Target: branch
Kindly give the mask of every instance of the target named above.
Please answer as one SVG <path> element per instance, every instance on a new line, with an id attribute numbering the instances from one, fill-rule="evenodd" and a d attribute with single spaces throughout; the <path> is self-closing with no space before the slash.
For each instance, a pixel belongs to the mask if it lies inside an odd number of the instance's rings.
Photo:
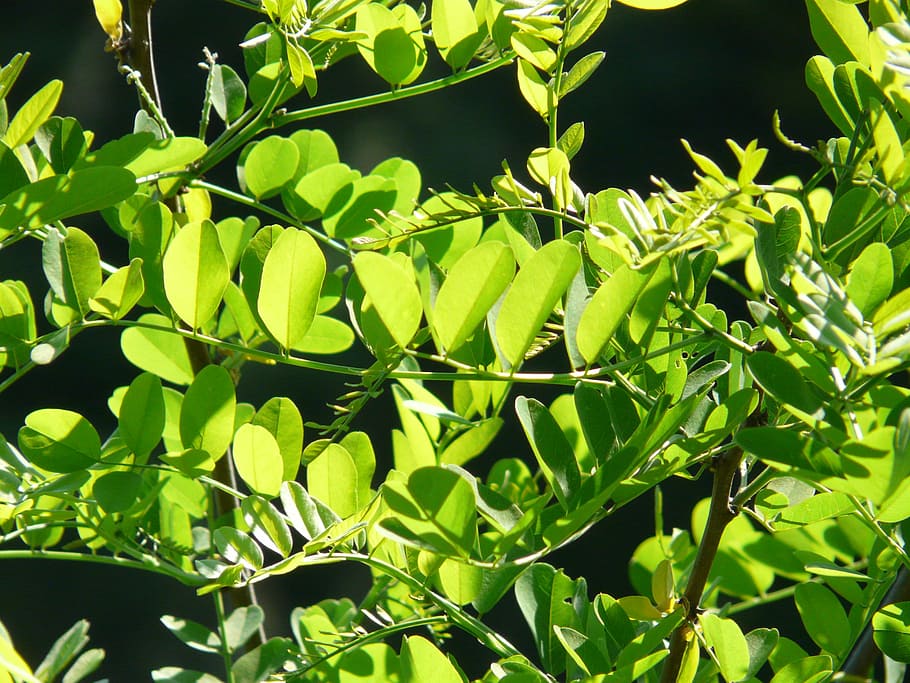
<path id="1" fill-rule="evenodd" d="M 738 514 L 731 506 L 732 485 L 743 456 L 742 450 L 737 447 L 719 456 L 714 464 L 714 478 L 708 520 L 697 553 L 696 558 L 682 599 L 686 607 L 686 620 L 672 635 L 669 648 L 669 653 L 662 671 L 661 683 L 673 683 L 677 680 L 686 647 L 687 637 L 691 632 L 699 611 L 699 605 L 703 595 L 709 574 L 716 556 L 723 533 L 727 526 Z"/>
<path id="2" fill-rule="evenodd" d="M 870 622 L 866 627 L 860 639 L 852 650 L 843 667 L 842 672 L 847 680 L 868 680 L 869 673 L 879 652 L 873 638 L 873 630 Z M 893 603 L 910 599 L 910 574 L 906 566 L 901 566 L 896 578 L 879 606 L 880 608 Z"/>
<path id="3" fill-rule="evenodd" d="M 142 81 L 156 105 L 160 107 L 161 102 L 155 73 L 151 24 L 151 13 L 155 0 L 129 0 L 130 34 L 128 52 L 128 59 L 133 68 L 141 74 Z"/>

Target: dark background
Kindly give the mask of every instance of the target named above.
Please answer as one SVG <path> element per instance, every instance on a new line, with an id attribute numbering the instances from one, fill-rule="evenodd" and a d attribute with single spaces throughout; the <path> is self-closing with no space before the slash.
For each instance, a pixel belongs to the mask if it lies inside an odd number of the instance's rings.
<path id="1" fill-rule="evenodd" d="M 692 165 L 678 141 L 682 137 L 729 169 L 735 163 L 723 139 L 732 138 L 743 145 L 753 138 L 772 149 L 761 180 L 810 170 L 806 159 L 781 147 L 771 134 L 771 113 L 779 108 L 787 135 L 810 145 L 834 133 L 803 81 L 804 62 L 815 52 L 803 3 L 793 0 L 693 0 L 667 12 L 640 12 L 616 4 L 587 48 L 606 50 L 607 59 L 584 88 L 568 96 L 560 110 L 560 128 L 582 119 L 588 128 L 585 146 L 573 162 L 573 178 L 587 192 L 614 186 L 648 192 L 652 173 L 683 189 L 690 185 Z M 213 656 L 196 654 L 179 644 L 157 621 L 161 613 L 193 618 L 212 626 L 211 601 L 195 598 L 193 591 L 155 576 L 96 566 L 27 560 L 0 562 L 0 616 L 22 652 L 35 666 L 58 634 L 80 617 L 92 620 L 93 646 L 108 650 L 102 673 L 115 682 L 148 679 L 146 671 L 164 665 L 219 667 Z M 374 109 L 305 122 L 308 127 L 327 129 L 337 142 L 343 161 L 366 172 L 386 156 L 402 156 L 415 161 L 423 173 L 425 186 L 440 189 L 447 183 L 467 191 L 474 182 L 484 188 L 506 158 L 519 174 L 530 149 L 546 144 L 546 127 L 519 96 L 512 67 L 452 89 Z M 87 0 L 3 1 L 0 13 L 0 62 L 26 49 L 33 54 L 10 99 L 11 111 L 50 78 L 63 78 L 66 87 L 57 114 L 77 116 L 84 128 L 97 131 L 97 144 L 131 131 L 136 96 L 117 73 Z M 205 74 L 197 66 L 205 45 L 242 73 L 239 43 L 255 18 L 244 10 L 212 0 L 158 0 L 155 15 L 159 76 L 165 111 L 178 134 L 195 135 Z M 26 414 L 41 406 L 80 410 L 105 434 L 115 426 L 105 398 L 136 373 L 119 355 L 118 335 L 113 330 L 85 333 L 57 363 L 33 372 L 0 397 L 0 429 L 11 441 Z M 591 593 L 628 594 L 627 560 L 638 543 L 653 532 L 651 500 L 647 496 L 551 560 L 572 576 L 586 576 Z M 270 634 L 290 635 L 287 617 L 293 606 L 310 604 L 324 597 L 363 596 L 366 572 L 334 569 L 308 570 L 266 582 L 261 590 Z M 309 420 L 329 420 L 323 402 L 344 391 L 337 379 L 303 371 L 249 369 L 239 388 L 240 399 L 259 405 L 271 395 L 291 395 Z M 318 103 L 382 91 L 386 85 L 356 57 L 330 70 L 320 81 Z M 43 293 L 37 244 L 22 244 L 0 253 L 0 278 L 23 278 Z M 687 511 L 693 500 L 708 493 L 703 485 L 681 482 L 665 487 L 668 526 L 688 527 Z M 534 648 L 511 596 L 488 619 L 529 655 Z M 382 398 L 364 412 L 358 426 L 376 434 L 381 467 L 389 462 L 387 434 L 391 403 Z M 100 243 L 104 259 L 125 263 L 124 244 L 106 236 L 104 226 L 80 219 L 72 222 L 90 231 Z M 531 453 L 519 431 L 512 429 L 494 443 L 495 457 Z M 458 637 L 453 645 L 470 658 L 477 654 L 475 676 L 486 667 L 490 655 Z M 444 73 L 436 59 L 421 80 Z M 233 186 L 231 167 L 214 179 Z"/>

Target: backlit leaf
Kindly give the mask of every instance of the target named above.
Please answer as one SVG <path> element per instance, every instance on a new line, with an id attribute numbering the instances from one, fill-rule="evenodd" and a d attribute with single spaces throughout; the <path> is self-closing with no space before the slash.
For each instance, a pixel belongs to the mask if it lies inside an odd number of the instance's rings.
<path id="1" fill-rule="evenodd" d="M 419 291 L 412 275 L 401 265 L 391 258 L 374 252 L 360 252 L 354 257 L 353 266 L 358 278 L 382 322 L 397 344 L 403 348 L 407 346 L 416 333 L 422 317 L 422 304 Z"/>
<path id="2" fill-rule="evenodd" d="M 270 333 L 283 348 L 294 348 L 302 342 L 315 316 L 326 268 L 324 256 L 313 238 L 305 232 L 294 228 L 287 228 L 280 235 L 269 250 L 263 265 L 257 300 L 257 309 L 262 320 Z"/>
<path id="3" fill-rule="evenodd" d="M 236 431 L 232 453 L 233 460 L 239 475 L 251 490 L 266 496 L 273 497 L 279 494 L 282 481 L 283 464 L 279 447 L 274 437 L 266 428 L 252 424 L 244 424 Z"/>
<path id="4" fill-rule="evenodd" d="M 87 420 L 77 413 L 68 410 L 52 409 L 42 409 L 30 413 L 25 420 L 25 425 L 19 430 L 18 445 L 23 454 L 29 461 L 47 471 L 61 473 L 73 472 L 87 468 L 99 460 L 101 453 L 101 442 L 97 432 Z"/>
<path id="5" fill-rule="evenodd" d="M 499 310 L 495 325 L 496 337 L 501 353 L 511 367 L 518 367 L 536 336 L 573 279 L 581 263 L 580 255 L 576 247 L 563 240 L 556 240 L 545 245 L 521 267 Z"/>
<path id="6" fill-rule="evenodd" d="M 180 438 L 185 448 L 196 448 L 208 452 L 214 460 L 219 459 L 226 451 L 232 440 L 236 402 L 234 384 L 228 371 L 217 365 L 208 365 L 199 372 L 186 392 L 181 408 L 179 422 Z"/>
<path id="7" fill-rule="evenodd" d="M 164 273 L 164 287 L 168 300 L 179 317 L 193 329 L 197 329 L 213 317 L 219 306 L 230 278 L 230 271 L 214 225 L 210 220 L 187 224 L 175 235 L 167 249 L 162 262 Z"/>

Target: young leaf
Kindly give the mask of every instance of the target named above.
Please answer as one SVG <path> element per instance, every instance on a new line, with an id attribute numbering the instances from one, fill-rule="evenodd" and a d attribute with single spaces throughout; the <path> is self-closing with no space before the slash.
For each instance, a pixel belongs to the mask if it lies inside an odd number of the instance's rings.
<path id="1" fill-rule="evenodd" d="M 282 483 L 280 495 L 285 514 L 291 522 L 295 530 L 308 540 L 318 537 L 330 526 L 341 519 L 333 511 L 324 504 L 311 497 L 301 485 L 295 481 L 286 481 Z"/>
<path id="2" fill-rule="evenodd" d="M 261 549 L 247 534 L 231 527 L 225 526 L 216 529 L 213 534 L 213 542 L 218 551 L 230 564 L 240 563 L 253 572 L 263 566 L 263 557 Z"/>
<path id="3" fill-rule="evenodd" d="M 533 65 L 520 57 L 517 61 L 517 73 L 519 88 L 524 98 L 533 109 L 546 120 L 548 116 L 549 108 L 549 88 Z"/>
<path id="4" fill-rule="evenodd" d="M 142 259 L 132 259 L 129 265 L 119 269 L 112 274 L 108 278 L 88 301 L 89 308 L 105 317 L 114 320 L 119 320 L 128 313 L 139 301 L 144 293 L 144 285 L 142 275 Z"/>
<path id="5" fill-rule="evenodd" d="M 282 481 L 283 464 L 279 447 L 273 436 L 266 428 L 251 424 L 244 424 L 236 431 L 232 456 L 239 475 L 251 490 L 269 497 L 273 497 L 279 494 Z"/>
<path id="6" fill-rule="evenodd" d="M 164 614 L 160 619 L 161 623 L 176 637 L 189 647 L 202 652 L 219 653 L 221 646 L 221 638 L 206 627 L 194 621 Z"/>
<path id="7" fill-rule="evenodd" d="M 262 320 L 269 332 L 283 348 L 296 348 L 303 340 L 314 319 L 326 268 L 324 256 L 313 238 L 305 232 L 294 228 L 288 228 L 282 232 L 269 250 L 263 264 L 257 299 L 257 309 Z"/>
<path id="8" fill-rule="evenodd" d="M 228 648 L 234 650 L 241 648 L 258 629 L 263 622 L 265 615 L 263 609 L 257 605 L 244 606 L 234 610 L 225 621 L 224 628 Z"/>
<path id="9" fill-rule="evenodd" d="M 648 266 L 635 270 L 624 264 L 611 275 L 597 290 L 582 314 L 576 333 L 576 337 L 579 351 L 589 364 L 596 362 L 628 313 L 633 307 L 658 266 L 656 262 Z"/>
<path id="10" fill-rule="evenodd" d="M 583 85 L 593 74 L 603 61 L 605 57 L 605 52 L 600 51 L 587 54 L 575 63 L 561 81 L 559 95 L 560 99 Z"/>
<path id="11" fill-rule="evenodd" d="M 910 602 L 898 602 L 881 608 L 875 614 L 872 621 L 874 642 L 884 654 L 896 661 L 906 663 L 910 662 Z"/>
<path id="12" fill-rule="evenodd" d="M 97 431 L 84 417 L 72 411 L 56 409 L 42 409 L 30 413 L 25 420 L 25 425 L 18 432 L 18 445 L 24 456 L 33 464 L 50 472 L 67 473 L 85 469 L 96 463 L 101 457 L 101 443 Z"/>
<path id="13" fill-rule="evenodd" d="M 431 10 L 431 23 L 433 39 L 442 57 L 454 70 L 458 70 L 469 62 L 481 40 L 473 8 L 468 0 L 433 0 Z"/>
<path id="14" fill-rule="evenodd" d="M 565 509 L 569 509 L 572 497 L 579 489 L 581 477 L 578 465 L 572 448 L 561 429 L 547 408 L 537 400 L 519 396 L 515 403 L 516 412 L 534 452 L 557 498 Z"/>
<path id="15" fill-rule="evenodd" d="M 63 82 L 59 80 L 52 80 L 35 93 L 19 110 L 10 122 L 2 141 L 11 149 L 30 142 L 41 125 L 45 123 L 56 108 L 63 90 Z"/>
<path id="16" fill-rule="evenodd" d="M 374 252 L 360 252 L 354 257 L 353 266 L 358 278 L 383 324 L 399 346 L 405 349 L 417 331 L 422 315 L 422 304 L 419 291 L 412 275 L 401 265 L 391 258 Z"/>
<path id="17" fill-rule="evenodd" d="M 825 651 L 837 655 L 842 654 L 851 642 L 851 626 L 845 611 L 835 594 L 823 585 L 816 583 L 805 583 L 797 585 L 795 593 L 795 603 L 807 632 L 814 642 Z"/>
<path id="18" fill-rule="evenodd" d="M 609 5 L 599 0 L 587 0 L 579 4 L 568 23 L 564 40 L 564 46 L 567 52 L 575 49 L 589 39 L 601 24 L 605 18 Z"/>
<path id="19" fill-rule="evenodd" d="M 289 554 L 292 546 L 292 540 L 289 528 L 278 512 L 269 501 L 258 495 L 251 495 L 242 500 L 241 507 L 244 520 L 249 527 L 255 539 L 268 548 L 285 557 Z"/>
<path id="20" fill-rule="evenodd" d="M 557 240 L 547 244 L 535 253 L 520 269 L 499 310 L 495 324 L 496 338 L 502 355 L 511 367 L 518 367 L 536 336 L 573 279 L 581 263 L 580 255 L 577 248 L 568 242 Z"/>
<path id="21" fill-rule="evenodd" d="M 310 494 L 327 505 L 343 519 L 361 510 L 370 500 L 369 478 L 373 472 L 361 472 L 355 459 L 341 444 L 330 444 L 314 460 L 307 465 L 307 488 Z"/>
<path id="22" fill-rule="evenodd" d="M 302 416 L 292 400 L 284 397 L 272 397 L 257 412 L 253 419 L 252 424 L 264 427 L 272 434 L 278 445 L 283 464 L 282 475 L 282 481 L 289 481 L 295 479 L 300 465 L 304 436 L 304 428 Z"/>
<path id="23" fill-rule="evenodd" d="M 621 3 L 638 9 L 649 10 L 660 10 L 669 9 L 680 5 L 688 0 L 617 0 Z"/>
<path id="24" fill-rule="evenodd" d="M 827 56 L 836 64 L 855 60 L 865 65 L 870 64 L 869 39 L 869 29 L 858 8 L 838 0 L 806 0 L 812 34 L 818 44 Z"/>
<path id="25" fill-rule="evenodd" d="M 275 135 L 266 138 L 255 144 L 244 161 L 244 178 L 248 189 L 258 199 L 263 199 L 278 193 L 294 176 L 299 162 L 299 149 L 290 139 Z"/>
<path id="26" fill-rule="evenodd" d="M 129 327 L 121 334 L 121 349 L 125 357 L 137 367 L 177 385 L 189 385 L 193 380 L 193 370 L 183 338 L 176 334 L 160 330 L 137 327 Z M 172 324 L 170 320 L 158 314 L 145 314 L 139 318 L 138 323 L 166 328 L 170 328 Z"/>
<path id="27" fill-rule="evenodd" d="M 586 587 L 583 579 L 571 580 L 564 572 L 544 563 L 535 563 L 518 580 L 515 585 L 515 595 L 521 611 L 533 634 L 542 661 L 547 671 L 558 676 L 566 667 L 565 653 L 554 632 L 554 626 L 580 629 L 579 618 L 573 607 L 573 602 L 580 597 L 587 602 Z"/>
<path id="28" fill-rule="evenodd" d="M 68 228 L 64 237 L 56 230 L 50 231 L 42 246 L 42 260 L 44 271 L 53 292 L 61 301 L 84 315 L 89 312 L 89 299 L 95 295 L 101 285 L 102 277 L 99 252 L 97 246 L 90 236 L 77 228 Z"/>
<path id="29" fill-rule="evenodd" d="M 463 255 L 450 270 L 437 295 L 433 315 L 433 322 L 442 345 L 448 352 L 455 351 L 466 342 L 511 281 L 515 272 L 515 262 L 510 249 L 501 243 L 490 241 L 475 247 Z"/>
<path id="30" fill-rule="evenodd" d="M 713 649 L 720 665 L 721 674 L 728 683 L 745 679 L 749 666 L 749 650 L 747 641 L 735 621 L 709 613 L 698 616 L 703 629 L 708 645 Z"/>
<path id="31" fill-rule="evenodd" d="M 431 680 L 435 683 L 462 683 L 463 678 L 450 660 L 430 641 L 420 636 L 411 636 L 404 639 L 401 650 L 401 683 L 420 683 Z M 441 0 L 437 0 L 434 4 L 438 4 Z"/>
<path id="32" fill-rule="evenodd" d="M 183 447 L 205 450 L 216 461 L 223 455 L 232 441 L 236 401 L 233 381 L 228 371 L 217 365 L 208 365 L 201 370 L 187 390 L 182 403 L 179 420 L 179 432 Z"/>
<path id="33" fill-rule="evenodd" d="M 212 104 L 218 115 L 229 125 L 243 113 L 246 102 L 246 88 L 241 78 L 229 65 L 214 64 L 212 68 Z"/>
<path id="34" fill-rule="evenodd" d="M 193 329 L 197 329 L 213 317 L 219 306 L 230 278 L 230 271 L 214 225 L 210 220 L 187 224 L 174 236 L 163 258 L 164 288 L 169 302 L 179 317 Z"/>
<path id="35" fill-rule="evenodd" d="M 136 503 L 143 485 L 143 480 L 138 474 L 128 471 L 112 471 L 101 476 L 93 483 L 92 492 L 100 507 L 107 513 L 125 512 Z"/>
<path id="36" fill-rule="evenodd" d="M 88 643 L 89 622 L 83 619 L 77 622 L 55 641 L 48 653 L 35 671 L 35 676 L 43 681 L 52 681 L 61 673 Z"/>

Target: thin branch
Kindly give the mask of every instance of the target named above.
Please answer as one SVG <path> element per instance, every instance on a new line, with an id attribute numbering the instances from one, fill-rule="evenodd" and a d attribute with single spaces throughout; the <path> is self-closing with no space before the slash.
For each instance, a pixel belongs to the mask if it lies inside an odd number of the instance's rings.
<path id="1" fill-rule="evenodd" d="M 668 655 L 662 671 L 661 683 L 673 683 L 677 680 L 688 640 L 699 611 L 699 605 L 703 596 L 708 577 L 716 557 L 724 530 L 737 514 L 731 506 L 732 485 L 744 453 L 740 448 L 734 448 L 718 457 L 714 464 L 714 478 L 708 520 L 700 542 L 692 570 L 682 598 L 687 610 L 685 623 L 675 630 L 671 638 Z"/>

